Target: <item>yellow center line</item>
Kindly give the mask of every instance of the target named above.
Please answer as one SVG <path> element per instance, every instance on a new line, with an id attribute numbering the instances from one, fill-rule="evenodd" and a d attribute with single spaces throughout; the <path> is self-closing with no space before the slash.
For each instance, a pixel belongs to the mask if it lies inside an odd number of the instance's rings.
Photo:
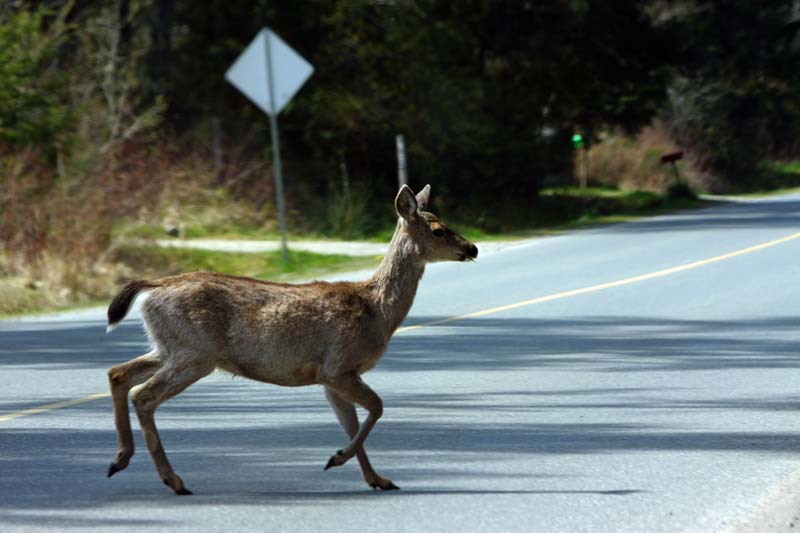
<path id="1" fill-rule="evenodd" d="M 490 315 L 505 311 L 604 290 L 645 281 L 666 276 L 720 262 L 782 244 L 793 240 L 800 239 L 800 232 L 784 237 L 728 253 L 674 267 L 610 282 L 580 288 L 548 295 L 469 313 L 404 327 L 398 328 L 395 333 L 403 333 L 431 326 Z M 38 407 L 10 413 L 0 416 L 0 423 L 19 418 L 51 411 L 84 403 L 97 399 L 110 397 L 110 393 L 97 393 L 83 397 L 45 405 Z"/>
<path id="2" fill-rule="evenodd" d="M 18 418 L 42 413 L 58 409 L 77 405 L 91 401 L 96 399 L 109 397 L 111 393 L 96 393 L 84 397 L 48 404 L 33 408 L 11 413 L 4 415 L 0 415 L 0 422 L 4 422 Z"/>
<path id="3" fill-rule="evenodd" d="M 722 261 L 761 250 L 800 238 L 800 232 L 778 239 L 725 254 L 650 273 L 601 284 L 571 290 L 544 296 L 496 307 L 410 326 L 399 328 L 395 333 L 399 333 L 436 325 L 494 314 L 505 311 L 599 291 L 662 277 Z"/>

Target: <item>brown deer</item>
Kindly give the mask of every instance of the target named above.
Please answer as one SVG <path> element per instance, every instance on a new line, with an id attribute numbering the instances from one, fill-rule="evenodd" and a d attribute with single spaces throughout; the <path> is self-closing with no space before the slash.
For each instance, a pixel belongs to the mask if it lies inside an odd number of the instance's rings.
<path id="1" fill-rule="evenodd" d="M 434 214 L 424 211 L 429 201 L 430 185 L 415 196 L 409 187 L 403 185 L 394 202 L 399 219 L 387 253 L 374 275 L 364 282 L 284 284 L 214 273 L 198 272 L 126 284 L 108 308 L 109 330 L 124 318 L 137 294 L 145 290 L 150 293 L 140 309 L 153 350 L 146 354 L 111 368 L 108 372 L 119 444 L 118 454 L 108 469 L 108 477 L 127 467 L 135 450 L 127 402 L 129 391 L 150 453 L 161 480 L 178 494 L 191 494 L 169 463 L 155 426 L 154 413 L 159 405 L 218 368 L 254 380 L 285 386 L 323 385 L 330 404 L 351 441 L 331 457 L 324 469 L 340 466 L 356 455 L 366 482 L 375 489 L 398 489 L 391 480 L 374 472 L 362 445 L 382 413 L 382 400 L 359 376 L 376 365 L 391 337 L 409 311 L 427 262 L 472 260 L 478 256 L 477 247 L 442 224 Z M 361 405 L 369 413 L 364 423 L 359 426 L 354 404 Z"/>

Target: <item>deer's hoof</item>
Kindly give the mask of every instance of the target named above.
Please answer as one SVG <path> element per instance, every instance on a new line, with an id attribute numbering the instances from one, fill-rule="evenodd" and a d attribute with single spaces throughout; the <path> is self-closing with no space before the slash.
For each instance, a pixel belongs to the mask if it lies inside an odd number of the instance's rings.
<path id="1" fill-rule="evenodd" d="M 117 472 L 121 471 L 127 467 L 127 464 L 123 464 L 121 465 L 114 461 L 109 466 L 107 470 L 107 477 L 109 478 L 113 476 Z"/>
<path id="2" fill-rule="evenodd" d="M 339 466 L 345 462 L 342 460 L 343 450 L 338 450 L 329 460 L 324 468 L 325 471 L 334 466 Z"/>
<path id="3" fill-rule="evenodd" d="M 382 490 L 386 491 L 391 490 L 399 490 L 399 487 L 394 484 L 391 480 L 382 476 L 376 475 L 367 481 L 368 485 L 375 490 Z"/>
<path id="4" fill-rule="evenodd" d="M 388 479 L 386 484 L 373 483 L 369 485 L 376 490 L 382 490 L 386 491 L 391 490 L 400 490 L 400 487 L 396 486 L 394 483 L 389 480 Z"/>
<path id="5" fill-rule="evenodd" d="M 178 476 L 173 474 L 170 478 L 162 480 L 164 484 L 170 488 L 178 495 L 192 495 L 193 493 L 187 489 L 185 487 L 182 480 Z"/>
<path id="6" fill-rule="evenodd" d="M 119 450 L 115 458 L 109 466 L 107 470 L 107 477 L 112 477 L 116 473 L 123 470 L 128 466 L 133 453 L 132 449 L 123 448 Z"/>

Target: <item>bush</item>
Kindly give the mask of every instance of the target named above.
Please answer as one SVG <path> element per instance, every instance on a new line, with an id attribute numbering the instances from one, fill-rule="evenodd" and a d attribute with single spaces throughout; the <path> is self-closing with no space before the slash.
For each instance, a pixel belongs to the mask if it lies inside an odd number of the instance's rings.
<path id="1" fill-rule="evenodd" d="M 665 126 L 657 120 L 653 125 L 647 127 L 633 137 L 618 131 L 605 133 L 590 149 L 589 180 L 594 183 L 614 186 L 625 189 L 647 190 L 657 192 L 667 192 L 676 179 L 671 165 L 661 164 L 661 156 L 667 153 L 678 151 L 679 147 L 669 136 Z M 694 167 L 694 157 L 687 153 L 682 161 L 677 162 L 681 178 L 700 190 L 707 190 L 714 187 L 714 183 L 709 176 L 699 172 Z"/>
<path id="2" fill-rule="evenodd" d="M 341 191 L 335 191 L 330 197 L 327 205 L 325 225 L 326 233 L 339 238 L 348 239 L 362 238 L 369 234 L 371 217 L 368 212 L 368 204 L 367 195 L 358 191 L 353 191 L 348 188 Z"/>
<path id="3" fill-rule="evenodd" d="M 675 183 L 669 186 L 666 192 L 669 199 L 674 200 L 693 200 L 697 198 L 697 196 L 693 190 L 686 184 L 681 182 L 682 183 Z"/>

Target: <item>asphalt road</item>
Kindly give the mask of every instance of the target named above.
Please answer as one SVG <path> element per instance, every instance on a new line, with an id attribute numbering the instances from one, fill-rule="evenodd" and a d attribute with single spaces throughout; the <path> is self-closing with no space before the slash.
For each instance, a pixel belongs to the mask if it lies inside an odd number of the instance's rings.
<path id="1" fill-rule="evenodd" d="M 404 331 L 398 332 L 378 367 L 364 378 L 384 398 L 385 414 L 366 442 L 373 464 L 403 489 L 374 493 L 361 481 L 356 462 L 323 473 L 328 456 L 347 442 L 319 387 L 284 389 L 216 373 L 161 407 L 156 418 L 170 459 L 195 496 L 176 497 L 157 478 L 134 419 L 138 449 L 129 469 L 108 480 L 104 471 L 117 450 L 110 401 L 107 397 L 15 418 L 30 409 L 107 391 L 106 368 L 144 352 L 145 340 L 135 314 L 107 337 L 102 309 L 0 323 L 0 530 L 341 531 L 703 531 L 790 529 L 800 498 L 800 371 L 798 318 L 800 238 L 778 240 L 800 233 L 800 195 L 730 205 L 541 239 L 480 257 L 475 264 L 441 264 L 428 268 Z M 429 324 L 466 313 L 472 317 Z"/>

